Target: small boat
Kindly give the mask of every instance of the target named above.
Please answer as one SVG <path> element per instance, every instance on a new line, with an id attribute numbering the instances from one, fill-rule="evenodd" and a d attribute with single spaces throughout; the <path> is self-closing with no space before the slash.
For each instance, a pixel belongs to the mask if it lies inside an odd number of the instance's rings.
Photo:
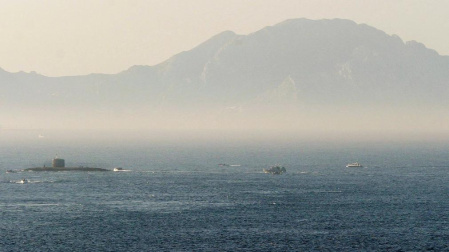
<path id="1" fill-rule="evenodd" d="M 119 167 L 117 167 L 112 170 L 116 172 L 119 171 L 123 171 L 123 168 Z"/>
<path id="2" fill-rule="evenodd" d="M 356 162 L 354 163 L 350 163 L 345 166 L 349 168 L 350 167 L 363 167 L 360 163 Z"/>
<path id="3" fill-rule="evenodd" d="M 27 184 L 28 182 L 28 180 L 26 179 L 21 179 L 23 180 L 19 180 L 18 183 L 23 184 Z"/>
<path id="4" fill-rule="evenodd" d="M 264 173 L 274 174 L 275 175 L 279 175 L 285 173 L 286 171 L 285 167 L 278 165 L 274 165 L 267 169 L 263 169 Z"/>
<path id="5" fill-rule="evenodd" d="M 222 164 L 218 164 L 218 166 L 223 167 L 239 167 L 242 165 L 238 164 L 230 164 L 220 163 Z"/>

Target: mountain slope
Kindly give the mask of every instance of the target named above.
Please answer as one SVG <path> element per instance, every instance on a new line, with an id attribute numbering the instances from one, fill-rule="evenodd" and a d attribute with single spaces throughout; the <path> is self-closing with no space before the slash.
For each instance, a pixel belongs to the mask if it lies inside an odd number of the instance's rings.
<path id="1" fill-rule="evenodd" d="M 13 126 L 30 127 L 34 124 L 46 125 L 35 121 L 53 120 L 51 114 L 65 114 L 54 125 L 60 127 L 70 124 L 74 127 L 87 127 L 116 124 L 123 128 L 132 127 L 200 127 L 247 128 L 270 127 L 313 128 L 317 126 L 329 127 L 332 122 L 338 127 L 346 127 L 339 121 L 350 120 L 350 116 L 359 116 L 367 123 L 355 124 L 350 127 L 393 128 L 402 123 L 414 123 L 423 129 L 429 125 L 418 122 L 421 118 L 439 124 L 442 129 L 448 124 L 446 117 L 449 98 L 449 56 L 443 56 L 415 41 L 404 42 L 396 35 L 391 36 L 372 27 L 347 20 L 320 20 L 292 19 L 247 35 L 238 35 L 229 31 L 217 35 L 189 51 L 183 52 L 155 66 L 135 66 L 116 75 L 95 74 L 84 76 L 51 78 L 32 73 L 10 73 L 0 70 L 0 81 L 2 90 L 0 124 L 13 121 Z M 427 118 L 430 110 L 433 118 Z"/>

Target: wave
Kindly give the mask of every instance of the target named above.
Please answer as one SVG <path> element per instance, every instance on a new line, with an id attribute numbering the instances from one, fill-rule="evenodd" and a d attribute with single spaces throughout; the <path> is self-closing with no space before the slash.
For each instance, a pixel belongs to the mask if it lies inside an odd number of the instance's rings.
<path id="1" fill-rule="evenodd" d="M 5 183 L 22 184 L 35 184 L 46 183 L 44 184 L 53 183 L 67 183 L 72 181 L 70 180 L 61 179 L 59 180 L 40 180 L 30 179 L 26 179 L 26 182 L 23 182 L 22 179 L 18 179 L 20 180 L 16 180 L 2 181 L 0 183 Z"/>
<path id="2" fill-rule="evenodd" d="M 339 190 L 313 190 L 309 191 L 309 193 L 343 193 L 343 191 Z"/>

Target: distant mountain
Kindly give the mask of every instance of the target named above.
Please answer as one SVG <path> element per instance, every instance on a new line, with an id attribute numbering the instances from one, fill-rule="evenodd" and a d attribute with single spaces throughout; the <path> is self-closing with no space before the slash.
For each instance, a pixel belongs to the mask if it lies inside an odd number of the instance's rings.
<path id="1" fill-rule="evenodd" d="M 415 41 L 404 42 L 396 35 L 391 36 L 370 26 L 340 19 L 324 20 L 292 19 L 247 35 L 240 35 L 227 31 L 219 34 L 189 51 L 179 53 L 166 61 L 154 66 L 135 66 L 118 74 L 109 75 L 103 74 L 52 78 L 33 73 L 10 73 L 0 69 L 0 111 L 0 125 L 12 122 L 16 127 L 65 127 L 69 125 L 88 128 L 94 125 L 118 125 L 123 128 L 131 127 L 248 127 L 276 127 L 277 123 L 294 128 L 312 128 L 331 123 L 338 124 L 339 118 L 346 120 L 370 120 L 377 117 L 377 121 L 369 121 L 372 128 L 395 127 L 395 123 L 413 123 L 421 117 L 427 121 L 430 110 L 434 122 L 444 126 L 448 125 L 446 118 L 443 123 L 436 118 L 447 117 L 449 96 L 449 56 L 443 56 Z M 399 117 L 407 117 L 405 121 L 394 121 Z M 356 127 L 366 127 L 366 124 L 355 123 Z M 393 120 L 391 124 L 379 122 Z"/>

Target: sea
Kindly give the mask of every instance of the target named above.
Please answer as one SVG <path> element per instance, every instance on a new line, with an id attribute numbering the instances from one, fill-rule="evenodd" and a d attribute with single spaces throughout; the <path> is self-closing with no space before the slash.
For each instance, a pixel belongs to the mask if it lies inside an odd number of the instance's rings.
<path id="1" fill-rule="evenodd" d="M 372 141 L 368 142 L 282 141 L 211 141 L 192 139 L 180 141 L 121 140 L 117 141 L 49 141 L 40 135 L 40 139 L 0 142 L 0 251 L 449 251 L 449 142 L 406 142 Z M 48 165 L 55 156 L 65 159 L 67 166 L 83 166 L 107 168 L 122 167 L 124 172 L 25 172 L 20 170 L 25 168 Z M 262 170 L 276 164 L 284 166 L 288 172 L 280 175 L 265 174 Z M 359 162 L 364 167 L 346 168 L 346 163 Z M 18 183 L 25 178 L 29 183 Z"/>

